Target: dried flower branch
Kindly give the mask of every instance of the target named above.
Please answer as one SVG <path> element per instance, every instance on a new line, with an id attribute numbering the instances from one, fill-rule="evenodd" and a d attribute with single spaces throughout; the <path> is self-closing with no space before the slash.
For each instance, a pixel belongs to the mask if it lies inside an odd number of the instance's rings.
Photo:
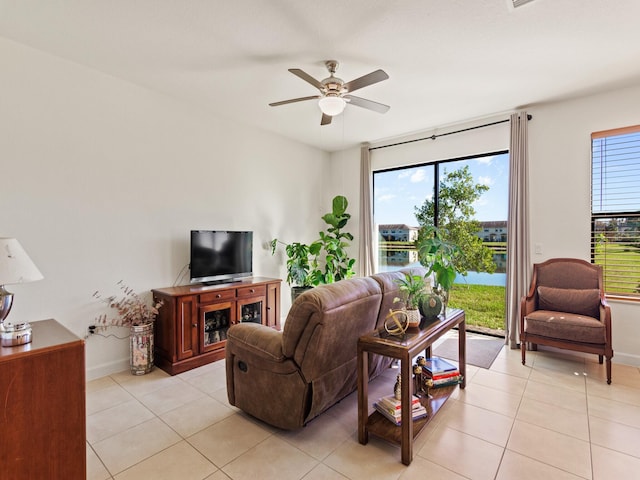
<path id="1" fill-rule="evenodd" d="M 95 320 L 96 326 L 103 328 L 111 326 L 117 326 L 128 327 L 142 325 L 154 321 L 163 302 L 159 301 L 149 305 L 129 287 L 121 280 L 117 284 L 124 295 L 119 299 L 115 296 L 103 297 L 98 291 L 94 292 L 93 297 L 105 302 L 110 308 L 116 309 L 117 313 L 115 317 L 111 317 L 106 314 L 99 315 Z"/>

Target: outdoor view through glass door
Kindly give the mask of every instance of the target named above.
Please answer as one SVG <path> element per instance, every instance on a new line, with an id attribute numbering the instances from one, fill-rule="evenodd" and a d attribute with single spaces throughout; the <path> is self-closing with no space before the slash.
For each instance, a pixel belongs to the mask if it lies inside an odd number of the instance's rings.
<path id="1" fill-rule="evenodd" d="M 467 313 L 467 324 L 493 330 L 504 330 L 507 238 L 509 158 L 508 151 L 379 171 L 373 173 L 374 209 L 374 220 L 378 234 L 378 271 L 388 271 L 420 265 L 414 245 L 421 227 L 434 225 L 441 229 L 441 234 L 465 250 L 467 275 L 458 275 L 450 295 L 450 306 L 464 309 Z"/>

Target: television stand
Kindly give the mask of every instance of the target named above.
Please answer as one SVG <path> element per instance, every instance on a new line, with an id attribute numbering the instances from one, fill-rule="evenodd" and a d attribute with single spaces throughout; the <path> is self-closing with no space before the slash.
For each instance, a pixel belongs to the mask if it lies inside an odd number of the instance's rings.
<path id="1" fill-rule="evenodd" d="M 258 323 L 280 330 L 280 279 L 257 277 L 248 277 L 211 285 L 194 286 L 190 285 L 157 289 L 152 290 L 154 300 L 163 302 L 155 323 L 155 364 L 170 374 L 174 375 L 224 358 L 228 327 L 234 324 L 244 322 Z"/>
<path id="2" fill-rule="evenodd" d="M 201 282 L 201 285 L 207 287 L 205 286 L 210 286 L 227 284 L 238 283 L 242 281 L 242 279 L 226 279 L 224 280 L 218 280 Z"/>

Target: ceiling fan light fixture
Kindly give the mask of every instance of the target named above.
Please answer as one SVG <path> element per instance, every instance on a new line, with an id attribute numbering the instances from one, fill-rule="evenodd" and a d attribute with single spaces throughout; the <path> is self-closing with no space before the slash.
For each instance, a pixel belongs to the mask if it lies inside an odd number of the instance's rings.
<path id="1" fill-rule="evenodd" d="M 346 102 L 343 98 L 336 96 L 326 96 L 321 98 L 318 102 L 318 106 L 323 113 L 327 115 L 332 116 L 340 115 L 344 110 L 346 106 Z"/>

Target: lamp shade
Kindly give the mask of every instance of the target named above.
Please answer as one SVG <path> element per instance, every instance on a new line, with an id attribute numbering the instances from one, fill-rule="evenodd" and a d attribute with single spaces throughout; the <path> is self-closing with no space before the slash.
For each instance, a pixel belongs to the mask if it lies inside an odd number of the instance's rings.
<path id="1" fill-rule="evenodd" d="M 346 104 L 345 100 L 343 98 L 336 96 L 325 96 L 320 99 L 318 103 L 320 110 L 325 114 L 331 116 L 339 115 L 344 111 Z"/>
<path id="2" fill-rule="evenodd" d="M 44 277 L 15 238 L 0 238 L 0 285 L 15 284 L 24 283 L 43 279 Z"/>

